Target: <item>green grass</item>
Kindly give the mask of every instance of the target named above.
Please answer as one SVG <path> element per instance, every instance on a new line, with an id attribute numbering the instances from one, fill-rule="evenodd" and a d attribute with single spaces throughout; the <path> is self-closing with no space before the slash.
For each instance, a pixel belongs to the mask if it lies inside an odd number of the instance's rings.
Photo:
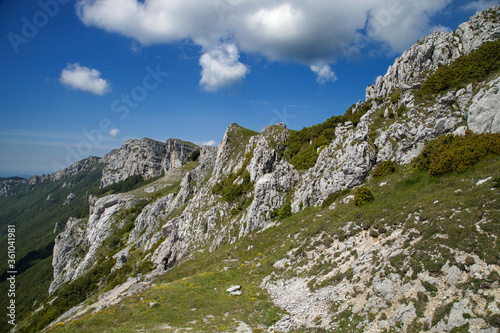
<path id="1" fill-rule="evenodd" d="M 94 190 L 93 195 L 100 197 L 105 197 L 103 196 L 119 193 L 125 193 L 145 186 L 156 181 L 164 176 L 163 171 L 162 174 L 156 177 L 149 178 L 145 178 L 140 175 L 134 175 L 129 177 L 124 180 L 114 183 L 106 187 Z"/>
<path id="2" fill-rule="evenodd" d="M 216 252 L 193 251 L 190 259 L 181 263 L 155 281 L 157 286 L 96 314 L 86 316 L 64 325 L 56 325 L 51 332 L 105 331 L 110 332 L 125 332 L 141 329 L 158 332 L 163 325 L 182 328 L 192 327 L 195 331 L 232 331 L 240 320 L 257 330 L 267 327 L 279 319 L 281 311 L 271 303 L 268 294 L 258 286 L 263 278 L 274 272 L 281 274 L 292 274 L 300 266 L 299 259 L 304 257 L 306 252 L 328 243 L 329 239 L 345 237 L 342 229 L 348 221 L 355 221 L 365 228 L 374 227 L 386 230 L 389 235 L 394 228 L 416 229 L 422 239 L 409 249 L 407 263 L 416 271 L 433 270 L 432 255 L 440 255 L 452 264 L 459 265 L 449 253 L 448 248 L 474 253 L 487 262 L 497 259 L 500 248 L 493 236 L 499 234 L 499 217 L 498 189 L 492 190 L 488 185 L 474 186 L 478 180 L 497 175 L 500 168 L 500 156 L 491 154 L 458 176 L 452 173 L 436 177 L 424 171 L 414 172 L 411 165 L 397 167 L 394 173 L 373 180 L 365 185 L 374 193 L 375 200 L 358 208 L 353 202 L 341 205 L 332 211 L 325 208 L 308 208 L 280 221 L 280 225 L 258 233 L 253 233 L 231 245 L 222 245 Z M 292 249 L 297 262 L 286 272 L 279 273 L 273 266 L 276 261 L 288 256 Z M 352 332 L 352 314 L 348 311 L 337 316 L 338 332 Z M 230 297 L 224 290 L 235 283 L 242 286 L 243 296 Z M 418 295 L 418 312 L 422 312 L 428 296 L 432 296 L 432 290 Z M 396 273 L 402 266 L 396 259 L 386 269 Z M 422 223 L 415 223 L 413 219 L 407 220 L 408 214 L 419 212 Z M 314 271 L 319 276 L 332 268 L 315 266 Z M 474 224 L 483 219 L 490 221 L 480 225 L 485 234 L 478 232 Z M 447 314 L 447 306 L 436 313 L 435 321 Z M 448 234 L 448 239 L 437 239 L 433 236 L 437 233 Z M 357 278 L 348 270 L 341 277 L 351 279 Z M 329 235 L 321 242 L 312 242 L 321 235 Z M 157 302 L 158 306 L 150 308 L 148 302 Z M 355 317 L 354 323 L 369 319 Z M 452 224 L 447 219 L 455 212 Z M 474 285 L 463 285 L 465 291 Z M 380 182 L 388 182 L 386 186 L 380 187 Z M 325 284 L 336 283 L 336 278 Z"/>
<path id="3" fill-rule="evenodd" d="M 259 133 L 242 127 L 235 123 L 230 125 L 228 130 L 229 132 L 228 136 L 229 140 L 229 144 L 230 144 L 233 150 L 231 156 L 228 157 L 234 161 L 238 156 L 243 156 L 245 152 L 246 145 L 247 145 L 251 137 L 259 134 Z"/>

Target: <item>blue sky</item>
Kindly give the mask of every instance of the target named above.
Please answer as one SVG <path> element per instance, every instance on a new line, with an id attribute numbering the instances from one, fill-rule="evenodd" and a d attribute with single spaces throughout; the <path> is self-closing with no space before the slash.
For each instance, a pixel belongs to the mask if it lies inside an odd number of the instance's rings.
<path id="1" fill-rule="evenodd" d="M 128 139 L 147 137 L 162 141 L 172 137 L 203 144 L 217 144 L 221 140 L 228 125 L 234 122 L 257 131 L 280 120 L 294 130 L 319 123 L 334 115 L 342 114 L 351 104 L 363 99 L 366 86 L 385 73 L 396 57 L 422 37 L 436 29 L 447 31 L 453 30 L 478 10 L 485 9 L 499 1 L 422 0 L 418 1 L 378 0 L 341 1 L 337 0 L 193 0 L 189 1 L 165 0 L 77 0 L 49 0 L 31 1 L 3 0 L 0 7 L 0 176 L 25 175 L 50 173 L 90 155 L 102 156 Z"/>

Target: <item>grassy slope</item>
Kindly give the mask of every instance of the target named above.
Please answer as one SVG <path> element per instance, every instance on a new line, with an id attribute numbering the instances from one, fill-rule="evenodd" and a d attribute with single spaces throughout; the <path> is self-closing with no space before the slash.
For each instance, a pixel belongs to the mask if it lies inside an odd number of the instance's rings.
<path id="1" fill-rule="evenodd" d="M 5 245 L 7 243 L 6 234 L 7 225 L 16 225 L 16 267 L 18 272 L 16 280 L 17 286 L 16 302 L 18 319 L 32 310 L 34 303 L 40 304 L 48 295 L 48 287 L 52 279 L 52 250 L 51 246 L 60 229 L 54 234 L 55 223 L 59 222 L 62 228 L 69 217 L 82 217 L 88 214 L 88 202 L 86 202 L 86 193 L 92 188 L 98 187 L 101 174 L 101 169 L 91 171 L 85 171 L 76 176 L 66 177 L 55 182 L 45 181 L 34 185 L 20 184 L 15 187 L 16 194 L 0 197 L 0 227 L 1 233 L 0 244 Z M 0 286 L 1 290 L 7 290 L 6 274 L 1 274 Z M 76 197 L 69 205 L 63 206 L 64 201 L 70 193 L 74 193 Z M 0 297 L 0 307 L 7 306 L 8 297 Z M 2 272 L 7 262 L 5 258 L 7 251 L 2 251 Z M 71 182 L 75 186 L 62 188 L 63 182 Z M 49 193 L 53 198 L 47 200 Z"/>
<path id="2" fill-rule="evenodd" d="M 130 232 L 134 225 L 134 221 L 145 206 L 157 199 L 178 191 L 180 187 L 180 183 L 183 177 L 190 171 L 201 164 L 198 162 L 190 162 L 181 168 L 169 171 L 166 175 L 154 179 L 150 182 L 146 180 L 146 185 L 132 190 L 125 193 L 135 197 L 138 201 L 135 207 L 127 210 L 123 210 L 117 214 L 118 221 L 124 221 L 123 228 L 115 230 L 113 235 L 106 240 L 96 254 L 98 265 L 96 265 L 84 275 L 80 277 L 81 279 L 79 286 L 88 283 L 84 281 L 92 280 L 90 271 L 101 266 L 106 266 L 109 262 L 107 258 L 113 256 L 115 253 L 124 248 Z M 139 250 L 130 250 L 132 256 L 122 269 L 116 271 L 110 274 L 110 267 L 98 272 L 98 280 L 107 275 L 109 279 L 105 288 L 98 290 L 88 288 L 87 294 L 100 293 L 111 289 L 118 284 L 124 283 L 128 277 L 139 271 L 150 271 L 153 265 L 134 265 L 134 263 L 142 260 L 146 254 Z M 49 320 L 53 320 L 73 306 L 73 302 L 69 305 L 60 297 L 54 301 L 53 306 L 49 307 L 38 312 L 34 319 L 31 316 L 19 324 L 29 331 L 36 331 L 33 326 L 27 326 L 29 320 L 36 325 L 37 321 L 45 320 L 51 316 L 53 317 Z M 46 296 L 52 275 L 52 269 L 50 261 L 43 268 L 47 273 L 50 278 L 46 281 L 40 280 L 40 285 L 35 286 Z M 79 287 L 74 287 L 73 284 L 67 284 L 53 295 L 54 298 L 60 296 L 60 292 L 72 295 L 78 294 Z M 78 303 L 86 298 L 81 299 L 79 297 Z M 144 190 L 150 188 L 148 192 Z"/>
<path id="3" fill-rule="evenodd" d="M 433 270 L 433 262 L 428 262 L 424 258 L 433 252 L 440 252 L 443 258 L 453 261 L 445 246 L 475 254 L 488 262 L 495 260 L 500 252 L 500 245 L 493 237 L 500 235 L 500 204 L 497 200 L 499 189 L 491 189 L 492 181 L 476 187 L 477 180 L 499 176 L 500 156 L 490 155 L 463 174 L 448 174 L 434 178 L 426 172 L 412 172 L 409 166 L 399 166 L 394 174 L 371 181 L 367 184 L 375 195 L 375 201 L 357 208 L 352 202 L 331 211 L 326 208 L 309 208 L 282 221 L 279 225 L 258 233 L 251 234 L 232 245 L 225 245 L 215 252 L 194 252 L 190 259 L 177 266 L 156 281 L 156 286 L 96 314 L 89 314 L 70 323 L 55 325 L 50 332 L 77 332 L 86 331 L 127 332 L 143 329 L 150 331 L 174 331 L 173 327 L 192 328 L 196 331 L 234 331 L 241 320 L 256 330 L 266 328 L 278 319 L 282 311 L 273 306 L 266 292 L 258 287 L 262 279 L 276 269 L 272 265 L 278 260 L 287 256 L 287 252 L 294 249 L 299 259 L 300 254 L 329 243 L 329 239 L 343 237 L 342 227 L 350 220 L 367 226 L 371 225 L 378 229 L 385 228 L 388 235 L 396 224 L 405 228 L 417 228 L 424 238 L 415 245 L 412 257 L 424 259 L 414 265 L 416 270 Z M 225 289 L 234 284 L 242 285 L 243 295 L 238 297 L 227 296 Z M 413 219 L 407 220 L 407 215 L 420 211 L 421 219 L 430 222 L 426 224 L 414 224 Z M 490 221 L 480 226 L 485 233 L 479 233 L 475 226 L 484 216 Z M 474 290 L 478 281 L 470 281 L 461 287 Z M 431 237 L 437 233 L 449 235 L 447 239 Z M 350 331 L 349 325 L 341 326 L 338 331 Z M 452 221 L 448 217 L 458 210 Z M 159 303 L 154 307 L 149 307 L 150 302 Z M 398 266 L 388 268 L 397 272 Z M 381 182 L 388 182 L 386 186 L 380 187 Z"/>

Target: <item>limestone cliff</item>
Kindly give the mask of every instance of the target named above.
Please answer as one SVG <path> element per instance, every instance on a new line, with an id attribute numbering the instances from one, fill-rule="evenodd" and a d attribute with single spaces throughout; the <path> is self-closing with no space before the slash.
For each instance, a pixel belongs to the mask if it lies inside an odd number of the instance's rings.
<path id="1" fill-rule="evenodd" d="M 278 214 L 297 213 L 308 207 L 320 207 L 332 195 L 344 189 L 352 189 L 366 182 L 375 166 L 389 160 L 404 166 L 418 156 L 428 142 L 446 134 L 464 135 L 468 129 L 476 133 L 500 133 L 500 77 L 496 76 L 433 96 L 422 103 L 414 93 L 430 73 L 485 43 L 500 38 L 499 5 L 484 13 L 478 13 L 456 31 L 448 34 L 438 32 L 426 37 L 396 60 L 384 77 L 379 77 L 374 86 L 367 87 L 365 103 L 359 102 L 351 111 L 360 116 L 358 123 L 344 122 L 336 126 L 333 140 L 318 149 L 318 158 L 312 168 L 300 172 L 284 158 L 290 131 L 280 124 L 265 127 L 260 134 L 233 124 L 229 126 L 218 148 L 202 146 L 198 162 L 186 163 L 195 146 L 173 139 L 163 143 L 148 139 L 127 141 L 120 149 L 112 151 L 99 162 L 103 165 L 102 187 L 135 175 L 149 177 L 164 176 L 149 187 L 101 198 L 90 197 L 90 217 L 85 220 L 68 219 L 65 231 L 57 237 L 54 249 L 54 281 L 49 289 L 52 294 L 63 284 L 85 274 L 94 264 L 99 253 L 109 251 L 103 257 L 114 262 L 113 271 L 120 271 L 129 258 L 137 256 L 137 265 L 149 261 L 155 267 L 146 280 L 167 272 L 197 250 L 214 252 L 223 244 L 233 244 L 255 231 L 279 225 Z M 406 230 L 401 223 L 393 226 L 391 236 L 380 236 L 357 220 L 343 226 L 342 235 L 318 250 L 305 251 L 301 258 L 292 250 L 272 266 L 277 270 L 259 285 L 270 294 L 277 305 L 289 313 L 272 327 L 278 331 L 290 331 L 302 326 L 334 329 L 329 323 L 335 319 L 326 304 L 334 302 L 344 311 L 348 307 L 355 313 L 367 317 L 384 312 L 385 319 L 379 316 L 376 324 L 365 321 L 361 327 L 368 333 L 398 327 L 405 333 L 417 316 L 414 303 L 406 302 L 405 293 L 413 297 L 433 287 L 440 292 L 432 298 L 433 306 L 440 302 L 439 297 L 453 298 L 452 292 L 459 282 L 492 275 L 499 270 L 498 263 L 487 263 L 476 255 L 468 261 L 467 273 L 448 263 L 441 268 L 442 276 L 435 278 L 426 272 L 412 275 L 385 274 L 381 269 L 391 260 L 422 240 L 416 229 Z M 446 322 L 430 320 L 436 308 L 425 308 L 425 320 L 434 331 L 448 331 L 468 323 L 477 332 L 495 332 L 484 320 L 466 321 L 473 303 L 487 302 L 481 296 L 461 294 L 461 300 L 453 305 L 452 312 L 459 316 Z M 289 279 L 293 266 L 305 272 L 327 259 L 336 262 L 330 272 L 313 278 L 324 282 L 340 274 L 337 284 L 311 291 L 311 279 L 304 277 Z M 118 294 L 124 295 L 127 288 L 142 288 L 146 283 L 136 276 L 123 285 Z M 473 254 L 452 250 L 458 265 L 466 265 L 466 258 Z M 104 243 L 115 233 L 121 235 L 112 251 Z M 404 221 L 420 222 L 421 211 L 412 212 Z M 484 293 L 485 297 L 498 297 L 498 281 L 493 290 Z M 498 303 L 489 302 L 488 308 L 491 313 L 499 314 Z M 358 275 L 356 284 L 344 275 L 350 270 Z M 319 312 L 325 319 L 319 325 L 315 317 Z M 303 242 L 321 241 L 321 237 L 315 236 Z M 131 214 L 132 207 L 139 207 L 136 215 Z M 375 253 L 381 254 L 382 260 L 374 260 Z M 345 197 L 341 204 L 346 204 L 353 198 Z M 292 264 L 300 259 L 304 261 L 298 266 Z M 328 207 L 335 212 L 336 205 Z M 275 273 L 282 269 L 286 274 Z"/>
<path id="2" fill-rule="evenodd" d="M 140 175 L 147 178 L 159 176 L 162 172 L 166 172 L 172 168 L 178 168 L 186 163 L 192 151 L 196 149 L 195 145 L 174 139 L 170 139 L 165 143 L 145 138 L 141 140 L 129 140 L 124 143 L 120 149 L 114 150 L 103 157 L 103 162 L 105 165 L 101 182 L 101 187 L 105 187 L 134 175 Z"/>

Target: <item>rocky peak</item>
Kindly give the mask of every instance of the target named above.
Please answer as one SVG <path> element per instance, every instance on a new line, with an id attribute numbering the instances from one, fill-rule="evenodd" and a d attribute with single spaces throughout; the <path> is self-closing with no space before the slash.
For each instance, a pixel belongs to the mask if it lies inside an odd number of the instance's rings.
<path id="1" fill-rule="evenodd" d="M 174 139 L 169 139 L 164 143 L 147 138 L 140 140 L 129 140 L 124 143 L 121 148 L 112 151 L 103 157 L 104 168 L 101 180 L 101 187 L 105 187 L 134 175 L 140 175 L 146 178 L 156 177 L 162 174 L 162 172 L 167 172 L 171 169 L 182 167 L 187 161 L 190 155 L 197 147 L 193 144 Z"/>
<path id="2" fill-rule="evenodd" d="M 20 177 L 11 177 L 9 178 L 0 178 L 0 196 L 4 195 L 8 195 L 12 193 L 12 185 L 15 185 L 21 183 L 26 183 L 28 180 L 24 178 Z"/>
<path id="3" fill-rule="evenodd" d="M 466 55 L 486 42 L 495 40 L 500 37 L 500 5 L 497 5 L 484 12 L 480 12 L 470 18 L 470 20 L 460 25 L 456 31 L 449 33 L 445 33 L 437 31 L 423 38 L 415 45 L 403 53 L 401 57 L 397 58 L 392 66 L 390 66 L 385 76 L 378 77 L 375 84 L 368 87 L 366 91 L 366 99 L 386 98 L 392 91 L 398 89 L 405 91 L 419 86 L 428 74 L 441 66 L 450 64 L 460 56 Z"/>

